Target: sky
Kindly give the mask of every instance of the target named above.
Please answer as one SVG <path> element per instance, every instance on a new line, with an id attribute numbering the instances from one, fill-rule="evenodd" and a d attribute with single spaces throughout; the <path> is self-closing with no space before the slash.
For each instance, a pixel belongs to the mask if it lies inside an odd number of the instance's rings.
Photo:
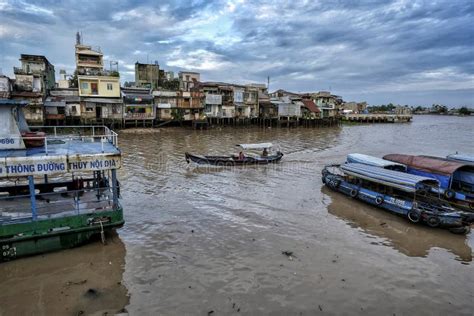
<path id="1" fill-rule="evenodd" d="M 134 81 L 134 62 L 159 62 L 160 68 L 177 72 L 184 70 L 201 72 L 201 81 L 220 81 L 238 83 L 265 83 L 270 76 L 270 92 L 280 88 L 295 92 L 309 92 L 327 90 L 342 97 L 347 101 L 366 101 L 372 105 L 389 103 L 415 105 L 428 105 L 439 103 L 451 106 L 474 106 L 474 0 L 423 1 L 413 0 L 381 1 L 377 0 L 265 1 L 233 0 L 224 1 L 112 0 L 46 0 L 40 1 L 0 0 L 0 64 L 3 74 L 13 77 L 13 67 L 20 65 L 19 58 L 21 53 L 45 55 L 59 73 L 60 68 L 72 73 L 75 67 L 74 53 L 75 35 L 78 30 L 83 34 L 83 43 L 101 48 L 107 66 L 111 60 L 118 61 L 122 81 Z"/>

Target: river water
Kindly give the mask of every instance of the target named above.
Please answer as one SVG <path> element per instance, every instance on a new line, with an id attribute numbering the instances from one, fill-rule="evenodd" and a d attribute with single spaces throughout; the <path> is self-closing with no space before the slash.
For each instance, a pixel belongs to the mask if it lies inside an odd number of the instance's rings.
<path id="1" fill-rule="evenodd" d="M 261 128 L 219 128 L 203 131 L 175 128 L 148 130 L 124 130 L 118 135 L 124 162 L 120 175 L 126 224 L 105 247 L 98 243 L 75 249 L 15 261 L 0 265 L 0 314 L 76 314 L 80 312 L 101 315 L 120 311 L 124 307 L 132 315 L 244 315 L 383 314 L 458 314 L 471 315 L 474 307 L 474 269 L 472 264 L 474 233 L 464 236 L 412 224 L 405 220 L 326 189 L 321 182 L 321 170 L 325 164 L 343 162 L 347 153 L 356 152 L 380 156 L 389 153 L 422 154 L 444 156 L 457 151 L 474 152 L 474 117 L 416 116 L 411 123 L 395 124 L 355 125 L 330 128 L 299 128 L 295 129 Z M 238 168 L 198 167 L 185 163 L 184 153 L 223 154 L 236 150 L 235 144 L 268 141 L 279 144 L 285 155 L 279 165 Z M 89 287 L 99 292 L 92 297 L 86 292 Z M 282 251 L 294 252 L 290 259 Z"/>

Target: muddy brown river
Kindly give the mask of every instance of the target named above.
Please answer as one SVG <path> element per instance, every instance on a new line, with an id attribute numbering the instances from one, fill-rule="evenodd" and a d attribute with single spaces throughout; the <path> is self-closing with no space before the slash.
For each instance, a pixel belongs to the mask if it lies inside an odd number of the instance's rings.
<path id="1" fill-rule="evenodd" d="M 403 219 L 331 191 L 322 186 L 320 171 L 326 163 L 343 162 L 347 153 L 356 152 L 380 156 L 389 153 L 423 154 L 444 156 L 459 151 L 474 153 L 474 117 L 415 116 L 413 123 L 400 124 L 356 125 L 330 128 L 265 129 L 259 128 L 220 128 L 204 131 L 176 128 L 120 131 L 119 141 L 123 154 L 124 166 L 120 171 L 126 225 L 114 236 L 109 237 L 107 245 L 96 243 L 75 249 L 0 264 L 0 315 L 49 315 L 110 314 L 128 311 L 132 315 L 310 315 L 321 314 L 420 315 L 472 315 L 474 310 L 474 268 L 472 262 L 474 242 L 474 233 L 464 236 L 412 224 Z M 235 143 L 268 142 L 279 144 L 285 155 L 279 165 L 238 168 L 198 167 L 185 163 L 184 152 L 224 154 L 236 150 Z M 292 251 L 291 259 L 281 251 Z"/>

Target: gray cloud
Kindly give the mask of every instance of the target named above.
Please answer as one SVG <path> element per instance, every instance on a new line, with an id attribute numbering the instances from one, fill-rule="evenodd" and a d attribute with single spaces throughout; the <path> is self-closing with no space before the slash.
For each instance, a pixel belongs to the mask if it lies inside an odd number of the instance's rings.
<path id="1" fill-rule="evenodd" d="M 239 83 L 254 82 L 266 82 L 267 75 L 271 77 L 271 90 L 281 88 L 302 91 L 329 89 L 347 99 L 366 100 L 372 103 L 429 104 L 442 101 L 449 105 L 474 105 L 474 4 L 471 0 L 448 1 L 354 1 L 252 1 L 236 0 L 214 1 L 126 1 L 102 0 L 77 2 L 72 0 L 54 1 L 0 1 L 0 66 L 5 74 L 11 74 L 21 53 L 44 54 L 58 69 L 63 68 L 72 71 L 74 67 L 74 33 L 82 30 L 86 44 L 100 47 L 109 60 L 120 60 L 123 80 L 133 80 L 130 67 L 135 61 L 158 60 L 162 67 L 176 71 L 184 69 L 200 71 L 204 80 L 234 81 Z"/>

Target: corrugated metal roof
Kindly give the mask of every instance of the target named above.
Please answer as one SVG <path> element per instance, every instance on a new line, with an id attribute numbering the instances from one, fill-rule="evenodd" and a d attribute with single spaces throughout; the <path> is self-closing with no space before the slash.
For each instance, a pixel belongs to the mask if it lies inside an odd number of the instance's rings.
<path id="1" fill-rule="evenodd" d="M 316 106 L 314 102 L 310 100 L 302 100 L 303 103 L 305 108 L 306 108 L 311 112 L 316 113 L 320 113 L 320 109 Z"/>
<path id="2" fill-rule="evenodd" d="M 340 167 L 345 174 L 377 183 L 397 188 L 406 192 L 416 192 L 422 185 L 439 186 L 439 182 L 432 178 L 424 177 L 396 171 L 381 168 L 357 163 L 346 163 Z"/>

